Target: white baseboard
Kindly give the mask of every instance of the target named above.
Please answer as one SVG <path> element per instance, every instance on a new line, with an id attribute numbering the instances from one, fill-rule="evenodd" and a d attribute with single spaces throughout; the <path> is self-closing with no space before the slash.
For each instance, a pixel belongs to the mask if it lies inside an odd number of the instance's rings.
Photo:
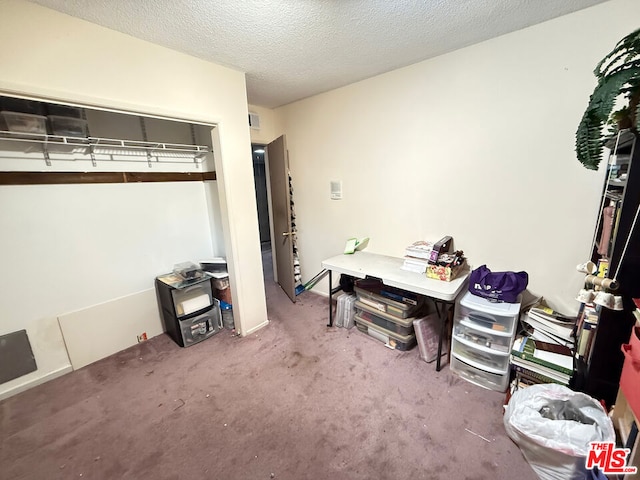
<path id="1" fill-rule="evenodd" d="M 41 377 L 26 381 L 7 390 L 0 393 L 0 400 L 7 398 L 54 379 L 73 371 L 72 365 L 68 365 L 51 372 Z"/>
<path id="2" fill-rule="evenodd" d="M 266 321 L 251 329 L 246 332 L 243 332 L 242 334 L 243 338 L 245 336 L 247 336 L 264 327 L 268 325 L 269 324 L 269 320 L 266 320 Z"/>

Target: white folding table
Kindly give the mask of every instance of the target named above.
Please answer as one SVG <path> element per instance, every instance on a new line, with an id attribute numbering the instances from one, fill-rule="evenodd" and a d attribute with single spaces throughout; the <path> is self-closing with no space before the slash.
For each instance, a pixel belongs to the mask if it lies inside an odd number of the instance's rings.
<path id="1" fill-rule="evenodd" d="M 343 274 L 358 278 L 368 278 L 372 277 L 380 280 L 386 285 L 402 289 L 429 297 L 434 301 L 441 325 L 436 366 L 436 371 L 440 371 L 441 367 L 442 343 L 447 331 L 449 309 L 454 306 L 456 298 L 468 281 L 469 270 L 462 272 L 452 281 L 448 282 L 430 278 L 423 274 L 402 270 L 403 258 L 394 257 L 367 252 L 358 251 L 353 254 L 346 254 L 338 255 L 322 261 L 322 267 L 328 271 L 330 288 L 329 295 L 329 327 L 333 326 L 332 295 L 341 290 L 341 287 L 332 288 L 332 272 Z"/>

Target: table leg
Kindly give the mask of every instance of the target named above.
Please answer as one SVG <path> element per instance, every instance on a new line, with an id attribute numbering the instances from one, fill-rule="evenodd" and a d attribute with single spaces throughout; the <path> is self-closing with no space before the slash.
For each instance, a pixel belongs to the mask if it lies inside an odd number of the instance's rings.
<path id="1" fill-rule="evenodd" d="M 333 325 L 333 321 L 332 302 L 333 287 L 332 284 L 332 270 L 329 269 L 329 320 L 328 327 L 332 327 Z"/>
<path id="2" fill-rule="evenodd" d="M 443 340 L 447 336 L 448 318 L 449 308 L 447 303 L 442 303 L 435 301 L 436 311 L 441 322 L 441 331 L 440 329 L 438 348 L 436 363 L 436 371 L 440 372 L 441 368 L 441 360 L 443 344 Z M 440 308 L 437 307 L 440 305 Z"/>
<path id="3" fill-rule="evenodd" d="M 445 330 L 445 319 L 439 306 L 439 302 L 436 301 L 435 304 L 437 313 L 441 323 L 441 327 L 439 335 L 439 339 L 437 355 L 436 362 L 436 370 L 438 373 L 441 369 L 441 359 L 442 345 L 443 337 Z"/>

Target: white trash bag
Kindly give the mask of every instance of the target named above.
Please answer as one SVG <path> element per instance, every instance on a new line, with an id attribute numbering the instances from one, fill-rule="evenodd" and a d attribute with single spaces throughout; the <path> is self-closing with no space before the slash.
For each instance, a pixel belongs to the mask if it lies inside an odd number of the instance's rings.
<path id="1" fill-rule="evenodd" d="M 537 384 L 518 390 L 514 393 L 505 409 L 504 424 L 509 437 L 519 446 L 525 458 L 541 480 L 580 480 L 592 478 L 591 472 L 586 470 L 585 463 L 590 442 L 615 442 L 616 438 L 613 424 L 601 404 L 591 397 L 583 393 L 575 392 L 564 386 L 555 384 Z"/>

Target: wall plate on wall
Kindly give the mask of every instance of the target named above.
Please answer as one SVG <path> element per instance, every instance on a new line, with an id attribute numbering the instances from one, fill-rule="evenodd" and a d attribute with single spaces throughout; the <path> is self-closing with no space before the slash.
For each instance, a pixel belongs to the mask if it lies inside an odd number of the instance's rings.
<path id="1" fill-rule="evenodd" d="M 331 193 L 330 198 L 336 200 L 342 199 L 342 182 L 338 180 L 333 180 L 330 182 L 331 188 Z"/>

